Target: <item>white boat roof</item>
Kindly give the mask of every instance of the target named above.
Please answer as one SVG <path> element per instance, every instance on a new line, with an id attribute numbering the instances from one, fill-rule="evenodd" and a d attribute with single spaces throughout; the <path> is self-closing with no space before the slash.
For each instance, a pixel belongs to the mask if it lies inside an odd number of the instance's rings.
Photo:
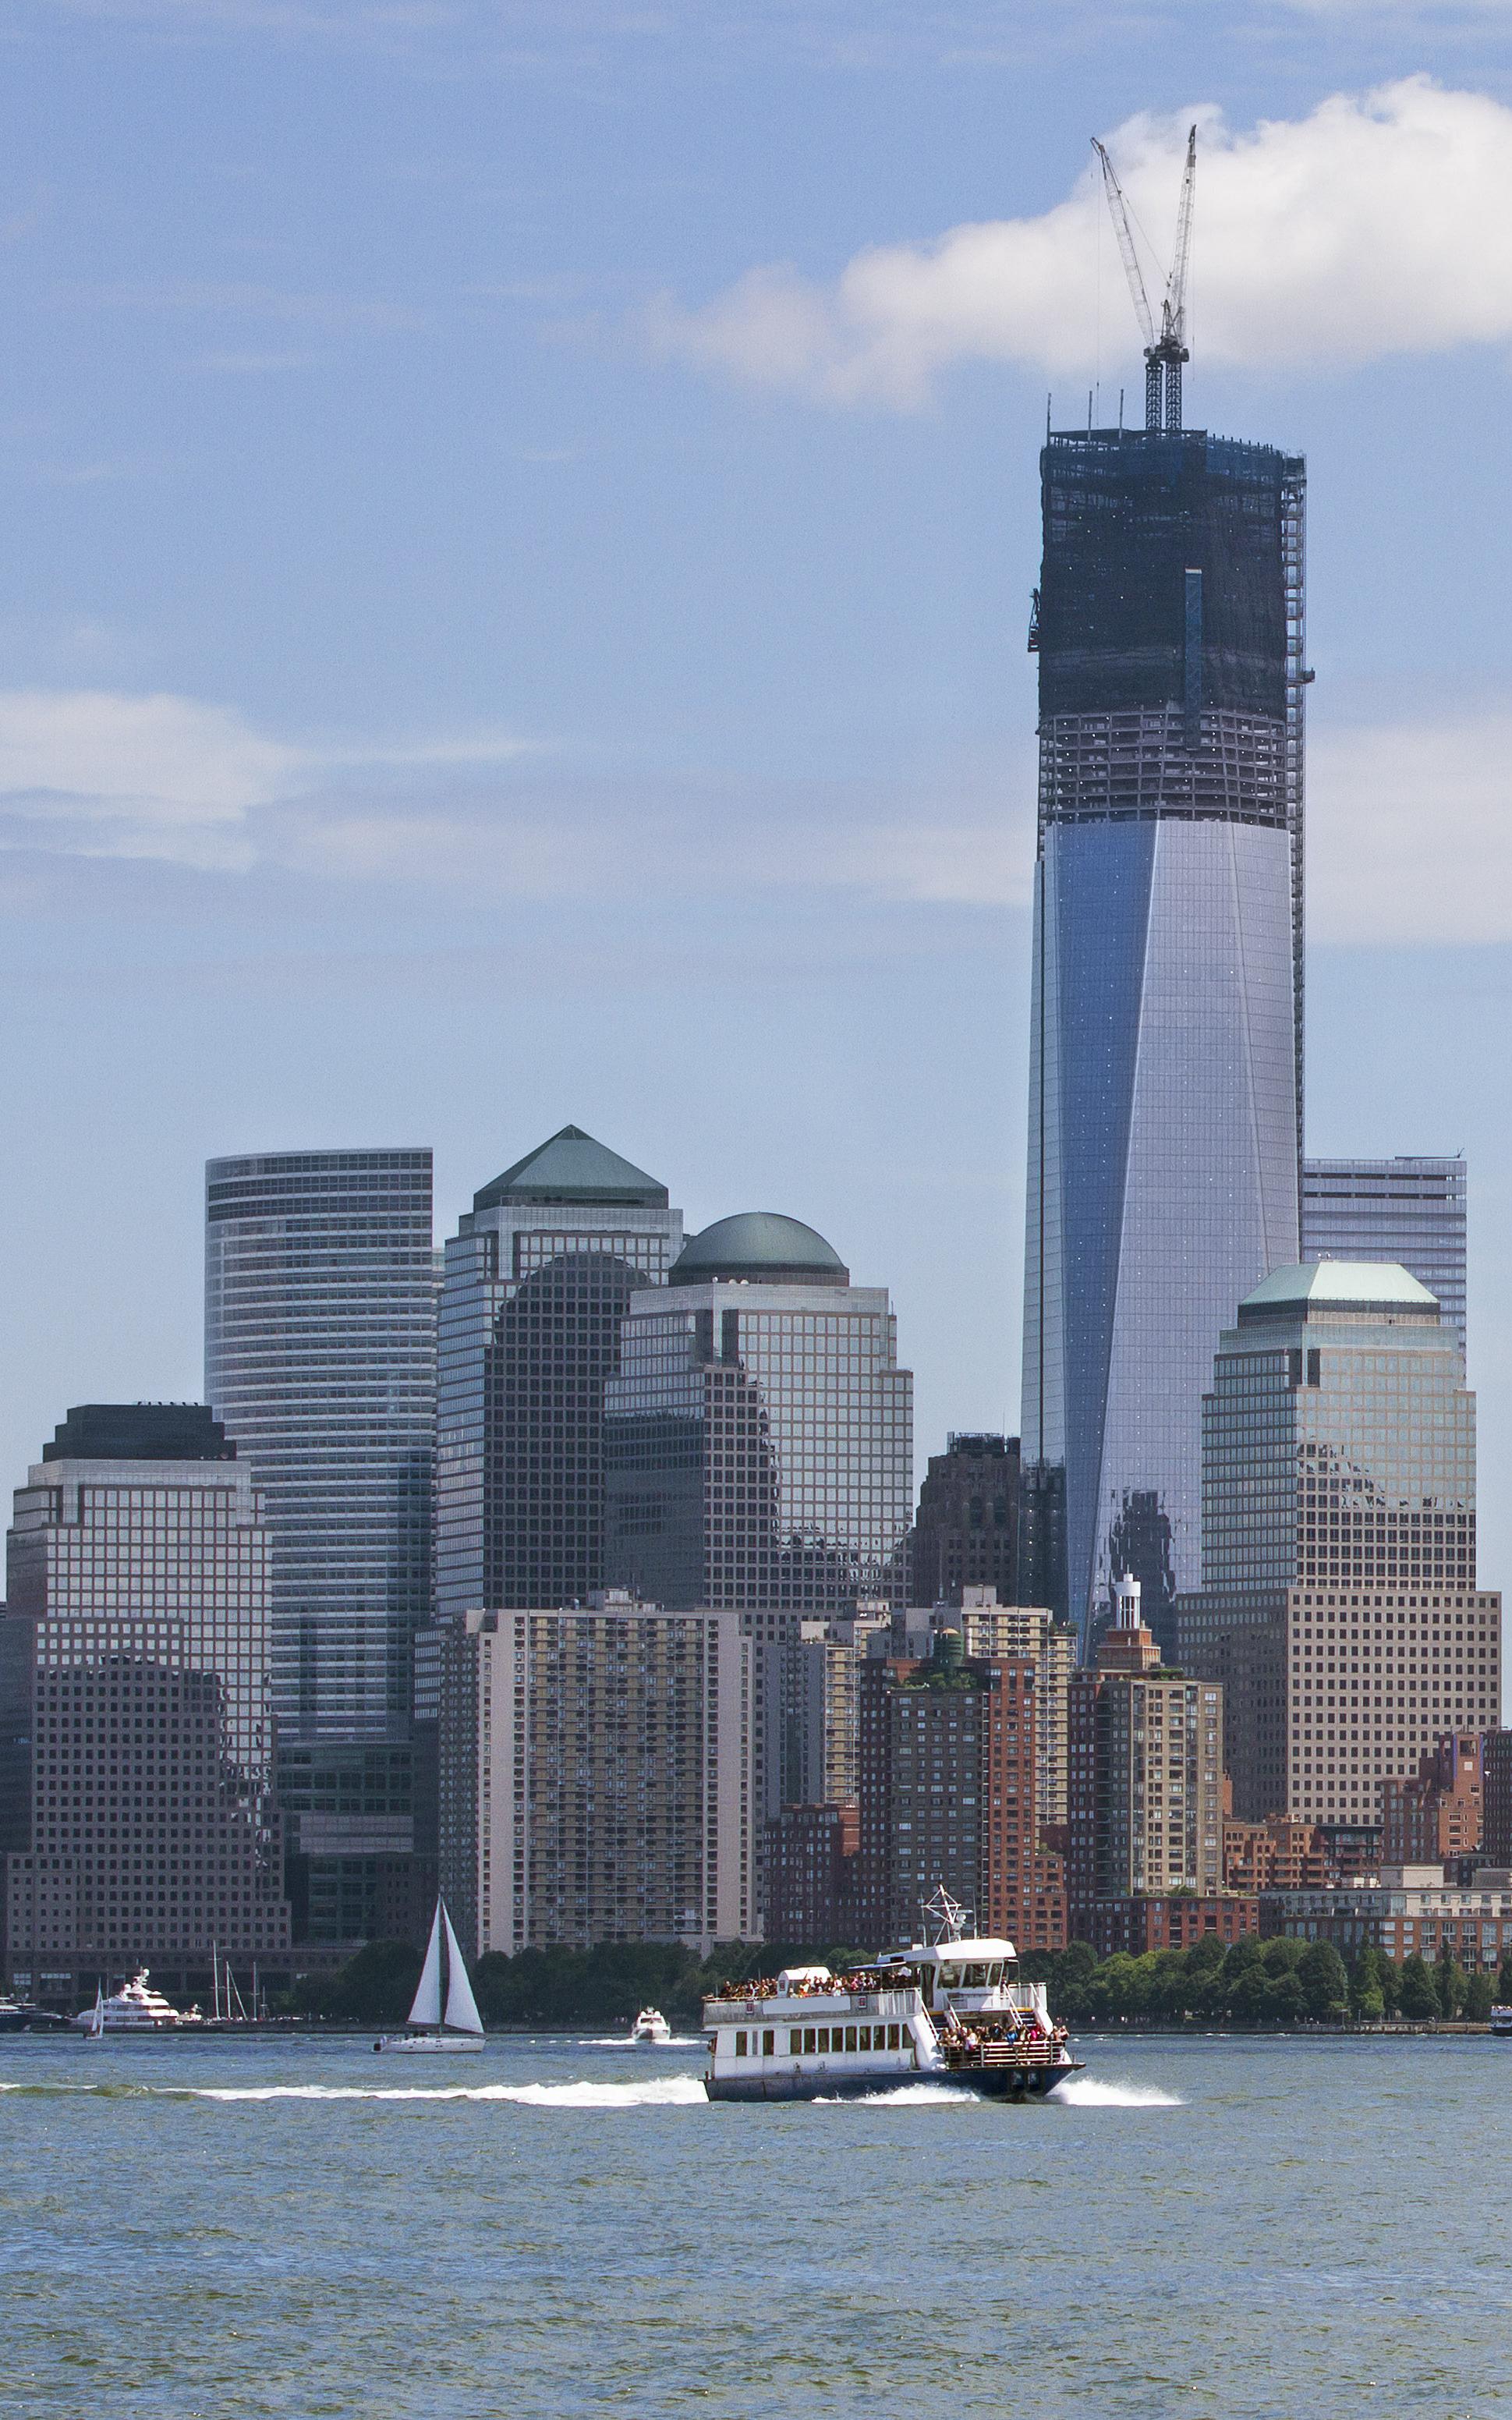
<path id="1" fill-rule="evenodd" d="M 899 1959 L 942 1962 L 975 1962 L 1015 1958 L 1017 1954 L 1011 1942 L 1004 1938 L 974 1936 L 933 1944 L 915 1944 L 887 1951 L 884 1961 Z"/>

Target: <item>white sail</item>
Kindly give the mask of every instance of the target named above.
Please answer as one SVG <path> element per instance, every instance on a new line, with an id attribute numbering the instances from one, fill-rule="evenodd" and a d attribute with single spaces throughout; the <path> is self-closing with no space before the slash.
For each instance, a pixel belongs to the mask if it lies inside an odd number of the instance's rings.
<path id="1" fill-rule="evenodd" d="M 444 1901 L 438 1901 L 438 1915 L 444 1927 L 449 1969 L 445 2016 L 446 2026 L 480 2036 L 484 2029 L 460 1947 Z"/>
<path id="2" fill-rule="evenodd" d="M 440 1962 L 441 1956 L 441 1907 L 439 1900 L 423 1968 L 409 2020 L 411 2025 L 435 2026 L 441 2023 Z"/>

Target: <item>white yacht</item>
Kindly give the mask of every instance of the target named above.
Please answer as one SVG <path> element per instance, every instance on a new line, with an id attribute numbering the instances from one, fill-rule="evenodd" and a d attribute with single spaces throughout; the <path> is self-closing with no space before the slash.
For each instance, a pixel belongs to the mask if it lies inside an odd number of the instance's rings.
<path id="1" fill-rule="evenodd" d="M 1014 1947 L 1007 1939 L 967 1933 L 964 1911 L 940 1888 L 925 1912 L 935 1920 L 936 1937 L 887 1952 L 865 1968 L 837 1977 L 825 1966 L 796 1967 L 704 2002 L 704 2026 L 710 2055 L 704 2086 L 710 2100 L 802 2100 L 871 2094 L 916 2079 L 934 2080 L 996 2099 L 1041 2099 L 1082 2066 L 1070 2052 L 1065 2027 L 1052 2021 L 1043 1984 L 1019 1983 Z"/>
<path id="2" fill-rule="evenodd" d="M 162 1994 L 150 1987 L 147 1969 L 144 1968 L 108 1998 L 98 1986 L 96 2004 L 74 2018 L 74 2024 L 89 2041 L 123 2036 L 146 2037 L 198 2028 L 205 2023 L 197 2008 L 184 2013 L 175 2009 Z"/>
<path id="3" fill-rule="evenodd" d="M 664 2046 L 671 2041 L 671 2031 L 669 2022 L 660 2010 L 653 2007 L 642 2007 L 636 2020 L 629 2038 L 634 2046 Z"/>
<path id="4" fill-rule="evenodd" d="M 439 1896 L 422 1972 L 404 2034 L 385 2035 L 374 2043 L 375 2051 L 405 2053 L 464 2053 L 483 2050 L 484 2028 L 467 1972 L 465 1962 L 443 1900 Z M 446 1973 L 443 1998 L 443 1948 Z"/>

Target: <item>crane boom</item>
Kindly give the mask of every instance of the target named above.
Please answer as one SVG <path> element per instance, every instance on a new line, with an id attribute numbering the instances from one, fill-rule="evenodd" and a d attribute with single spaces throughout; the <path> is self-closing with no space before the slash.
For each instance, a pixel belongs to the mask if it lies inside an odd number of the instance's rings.
<path id="1" fill-rule="evenodd" d="M 1156 342 L 1152 316 L 1134 244 L 1125 198 L 1107 152 L 1101 141 L 1094 137 L 1092 143 L 1101 163 L 1107 200 L 1134 306 L 1148 346 Z"/>
<path id="2" fill-rule="evenodd" d="M 1179 431 L 1182 424 L 1182 366 L 1190 356 L 1185 341 L 1186 294 L 1193 223 L 1197 126 L 1194 124 L 1189 130 L 1172 264 L 1164 291 L 1158 337 L 1134 243 L 1131 217 L 1123 192 L 1104 146 L 1094 136 L 1092 142 L 1102 166 L 1105 192 L 1134 306 L 1145 341 L 1147 429 Z"/>

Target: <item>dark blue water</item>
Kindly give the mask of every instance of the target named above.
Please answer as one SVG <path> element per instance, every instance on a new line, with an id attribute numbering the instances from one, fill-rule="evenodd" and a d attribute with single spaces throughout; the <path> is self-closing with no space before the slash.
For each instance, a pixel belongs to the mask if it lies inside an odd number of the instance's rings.
<path id="1" fill-rule="evenodd" d="M 0 2040 L 0 2131 L 5 2151 L 0 2410 L 34 2420 L 232 2420 L 370 2414 L 388 2420 L 544 2420 L 566 2413 L 945 2416 L 1190 2415 L 1190 2420 L 1507 2419 L 1512 2412 L 1512 2272 L 1507 2244 L 1512 2041 L 1094 2040 L 1070 2104 L 1006 2109 L 917 2086 L 880 2102 L 764 2108 L 707 2105 L 697 2085 L 699 2053 L 514 2038 L 465 2061 L 378 2061 L 364 2045 L 170 2043 L 103 2046 Z"/>

